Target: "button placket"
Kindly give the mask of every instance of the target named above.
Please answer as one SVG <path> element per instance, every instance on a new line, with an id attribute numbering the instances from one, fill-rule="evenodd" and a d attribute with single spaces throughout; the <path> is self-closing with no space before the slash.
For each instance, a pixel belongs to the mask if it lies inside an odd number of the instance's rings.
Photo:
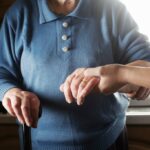
<path id="1" fill-rule="evenodd" d="M 71 46 L 71 27 L 70 23 L 71 19 L 72 18 L 67 17 L 63 18 L 63 20 L 59 20 L 58 23 L 58 30 L 59 28 L 58 32 L 59 31 L 58 35 L 57 39 L 58 37 L 58 43 L 57 54 L 60 56 L 65 58 L 70 56 Z"/>
<path id="2" fill-rule="evenodd" d="M 70 23 L 69 23 L 71 18 L 68 18 L 64 19 L 64 20 L 62 24 L 63 29 L 62 30 L 62 38 L 61 36 L 62 40 L 62 49 L 64 52 L 68 52 L 70 50 L 71 46 L 71 28 Z"/>
<path id="3" fill-rule="evenodd" d="M 65 20 L 62 24 L 64 35 L 63 33 L 61 38 L 62 40 L 62 45 L 66 45 L 64 46 L 62 46 L 62 51 L 64 52 L 68 52 L 69 50 L 69 44 L 67 40 L 69 40 L 68 37 L 67 32 L 68 34 L 69 28 L 69 23 L 66 21 Z"/>

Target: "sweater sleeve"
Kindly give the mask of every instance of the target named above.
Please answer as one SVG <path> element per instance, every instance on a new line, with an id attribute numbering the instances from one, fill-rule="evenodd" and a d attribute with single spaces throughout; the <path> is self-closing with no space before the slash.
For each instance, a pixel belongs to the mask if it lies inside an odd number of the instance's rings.
<path id="1" fill-rule="evenodd" d="M 113 26 L 112 30 L 114 39 L 115 39 L 114 46 L 114 57 L 117 63 L 121 63 L 124 64 L 137 60 L 145 60 L 150 61 L 150 44 L 148 41 L 147 37 L 141 33 L 139 31 L 138 27 L 136 23 L 124 5 L 120 2 L 118 2 L 114 8 L 112 15 L 112 22 Z"/>
<path id="2" fill-rule="evenodd" d="M 10 89 L 16 87 L 22 87 L 20 86 L 21 80 L 20 69 L 19 64 L 15 56 L 15 31 L 12 27 L 10 21 L 9 23 L 9 19 L 5 16 L 0 30 L 0 102 L 3 98 L 5 93 L 6 92 Z"/>

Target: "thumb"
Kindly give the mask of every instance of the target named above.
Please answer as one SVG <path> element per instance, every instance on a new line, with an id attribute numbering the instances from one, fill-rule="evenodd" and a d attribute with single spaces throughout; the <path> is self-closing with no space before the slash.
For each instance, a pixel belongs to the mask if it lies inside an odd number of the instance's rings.
<path id="1" fill-rule="evenodd" d="M 100 77 L 100 73 L 101 67 L 97 67 L 93 68 L 87 68 L 84 72 L 84 76 L 95 76 Z"/>

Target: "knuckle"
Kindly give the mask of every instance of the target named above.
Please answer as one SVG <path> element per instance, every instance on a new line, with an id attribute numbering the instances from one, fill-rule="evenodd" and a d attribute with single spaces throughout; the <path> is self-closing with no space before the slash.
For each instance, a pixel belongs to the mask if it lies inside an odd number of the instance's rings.
<path id="1" fill-rule="evenodd" d="M 81 67 L 83 68 L 79 68 L 75 70 L 75 73 L 76 75 L 81 72 L 85 70 L 85 68 Z"/>
<path id="2" fill-rule="evenodd" d="M 79 75 L 77 75 L 73 78 L 72 82 L 74 82 L 78 81 L 79 77 Z"/>
<path id="3" fill-rule="evenodd" d="M 21 92 L 19 91 L 15 91 L 11 94 L 16 95 L 20 95 Z"/>
<path id="4" fill-rule="evenodd" d="M 28 98 L 32 96 L 33 94 L 33 93 L 26 91 L 22 91 L 22 93 L 24 97 L 24 98 Z"/>
<path id="5" fill-rule="evenodd" d="M 24 96 L 25 99 L 27 99 L 31 97 L 31 94 L 27 92 L 25 92 L 23 96 Z"/>
<path id="6" fill-rule="evenodd" d="M 81 69 L 82 68 L 77 68 L 74 72 L 74 73 L 78 73 Z"/>
<path id="7" fill-rule="evenodd" d="M 34 97 L 38 98 L 37 97 L 36 94 L 35 94 L 31 92 L 29 92 L 29 96 Z"/>
<path id="8" fill-rule="evenodd" d="M 70 74 L 66 79 L 66 82 L 70 82 L 72 77 Z"/>
<path id="9" fill-rule="evenodd" d="M 20 92 L 24 95 L 28 93 L 26 91 L 22 91 Z"/>
<path id="10" fill-rule="evenodd" d="M 99 76 L 106 74 L 105 73 L 105 67 L 104 66 L 100 68 L 99 68 L 98 72 Z"/>
<path id="11" fill-rule="evenodd" d="M 31 97 L 30 95 L 25 95 L 24 98 L 24 103 L 27 103 Z"/>

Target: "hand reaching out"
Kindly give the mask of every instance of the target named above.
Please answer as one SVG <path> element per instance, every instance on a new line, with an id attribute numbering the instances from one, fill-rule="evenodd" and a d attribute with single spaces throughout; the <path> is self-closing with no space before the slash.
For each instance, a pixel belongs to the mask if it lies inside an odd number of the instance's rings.
<path id="1" fill-rule="evenodd" d="M 150 89 L 148 88 L 142 87 L 138 85 L 136 85 L 132 84 L 136 81 L 134 81 L 134 75 L 133 78 L 131 81 L 128 80 L 131 75 L 132 77 L 131 73 L 129 73 L 130 70 L 133 71 L 133 68 L 129 66 L 129 67 L 124 65 L 114 64 L 109 64 L 111 65 L 107 65 L 99 67 L 86 69 L 84 73 L 85 76 L 96 76 L 100 77 L 100 81 L 98 86 L 99 92 L 101 92 L 105 94 L 108 94 L 116 92 L 126 93 L 129 98 L 139 100 L 144 100 L 148 97 L 150 93 Z M 136 75 L 135 71 L 134 74 L 135 75 Z"/>
<path id="2" fill-rule="evenodd" d="M 99 92 L 106 94 L 108 94 L 113 93 L 117 91 L 123 86 L 127 84 L 125 80 L 122 77 L 124 72 L 122 71 L 121 73 L 120 69 L 121 65 L 115 64 L 111 64 L 113 65 L 107 65 L 99 67 L 91 68 L 87 68 L 84 73 L 85 78 L 87 76 L 92 76 L 99 77 L 100 79 L 100 81 L 98 85 Z"/>
<path id="3" fill-rule="evenodd" d="M 75 70 L 72 74 L 68 76 L 64 83 L 60 86 L 60 89 L 64 94 L 67 102 L 70 103 L 76 100 L 77 104 L 79 105 L 83 104 L 84 100 L 87 95 L 93 91 L 96 92 L 100 92 L 105 94 L 109 94 L 114 92 L 116 91 L 126 83 L 121 83 L 119 80 L 119 75 L 117 75 L 119 65 L 111 65 L 109 66 L 98 67 L 92 68 L 82 68 Z"/>
<path id="4" fill-rule="evenodd" d="M 112 65 L 107 65 L 99 67 L 91 68 L 82 68 L 75 70 L 72 74 L 68 76 L 66 80 L 60 87 L 60 89 L 64 94 L 67 102 L 70 103 L 76 100 L 77 104 L 79 105 L 83 104 L 84 101 L 86 96 L 90 93 L 94 91 L 95 92 L 100 92 L 104 94 L 110 94 L 116 92 L 126 93 L 128 97 L 143 100 L 141 99 L 146 99 L 150 93 L 150 91 L 148 88 L 144 88 L 139 86 L 128 83 L 128 71 L 127 73 L 126 68 L 124 65 L 114 64 L 110 64 Z"/>

